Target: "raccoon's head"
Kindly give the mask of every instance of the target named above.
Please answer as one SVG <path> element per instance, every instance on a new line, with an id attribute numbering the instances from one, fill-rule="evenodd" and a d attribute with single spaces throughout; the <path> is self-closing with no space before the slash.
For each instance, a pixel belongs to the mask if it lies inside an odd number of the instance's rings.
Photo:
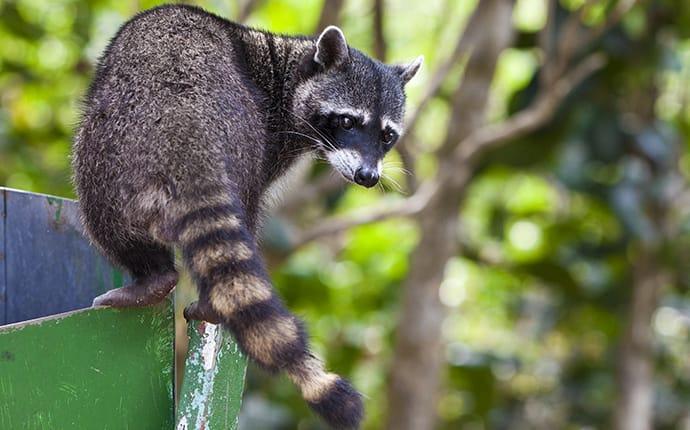
<path id="1" fill-rule="evenodd" d="M 403 132 L 403 122 L 405 99 L 404 86 L 418 71 L 422 62 L 422 56 L 407 65 L 387 65 L 370 58 L 358 51 L 349 47 L 341 30 L 332 26 L 325 29 L 305 56 L 300 66 L 301 80 L 296 89 L 292 107 L 294 116 L 299 119 L 293 125 L 301 132 L 311 137 L 316 151 L 320 152 L 340 174 L 348 180 L 369 188 L 376 185 L 381 175 L 383 157 L 391 149 Z"/>

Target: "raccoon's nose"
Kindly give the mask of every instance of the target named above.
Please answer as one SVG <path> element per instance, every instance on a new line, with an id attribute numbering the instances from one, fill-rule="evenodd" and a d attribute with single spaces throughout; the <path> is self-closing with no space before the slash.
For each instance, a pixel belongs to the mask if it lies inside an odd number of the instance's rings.
<path id="1" fill-rule="evenodd" d="M 357 184 L 364 186 L 368 188 L 372 187 L 378 183 L 379 177 L 378 172 L 374 169 L 365 167 L 361 167 L 355 172 L 354 179 Z"/>

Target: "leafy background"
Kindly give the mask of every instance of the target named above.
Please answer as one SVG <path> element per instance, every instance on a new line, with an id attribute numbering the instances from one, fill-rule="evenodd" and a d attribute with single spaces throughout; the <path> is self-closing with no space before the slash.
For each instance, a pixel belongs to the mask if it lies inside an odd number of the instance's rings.
<path id="1" fill-rule="evenodd" d="M 443 360 L 440 391 L 435 406 L 436 428 L 586 429 L 610 428 L 625 387 L 626 358 L 641 355 L 655 373 L 646 383 L 653 392 L 654 429 L 690 428 L 690 278 L 688 270 L 690 234 L 690 151 L 690 6 L 686 1 L 658 0 L 634 4 L 616 25 L 586 48 L 607 55 L 606 65 L 574 89 L 546 124 L 487 153 L 474 168 L 455 224 L 459 251 L 447 262 L 437 295 L 444 308 L 442 328 Z M 375 204 L 399 202 L 413 192 L 400 168 L 401 156 L 396 152 L 390 155 L 391 176 L 381 189 L 367 190 L 332 184 L 302 200 L 297 211 L 284 203 L 267 222 L 264 241 L 275 283 L 292 309 L 308 321 L 315 349 L 334 371 L 347 375 L 366 396 L 366 429 L 382 428 L 391 413 L 387 397 L 403 289 L 412 253 L 420 239 L 419 220 L 396 217 L 326 236 L 294 249 L 289 245 L 295 231 L 334 215 L 344 216 Z M 0 0 L 0 185 L 73 198 L 69 167 L 70 138 L 97 57 L 120 25 L 137 12 L 161 2 L 128 0 Z M 448 56 L 476 7 L 477 1 L 428 0 L 423 2 L 385 0 L 382 26 L 388 60 L 407 61 L 423 53 L 426 66 L 408 89 L 410 111 L 419 102 L 430 79 Z M 547 0 L 516 0 L 511 16 L 516 36 L 498 58 L 486 114 L 489 122 L 500 123 L 535 100 L 543 58 L 538 37 L 547 23 Z M 284 33 L 314 33 L 325 7 L 341 8 L 336 17 L 351 45 L 373 55 L 376 51 L 374 1 L 271 0 L 254 3 L 246 22 L 251 25 Z M 322 429 L 288 381 L 250 370 L 241 428 L 262 429 Z M 465 120 L 452 117 L 451 99 L 463 77 L 463 61 L 452 69 L 422 113 L 414 135 L 414 179 L 428 182 L 439 168 L 438 149 L 450 124 Z M 617 1 L 563 0 L 555 3 L 556 22 L 582 9 L 581 26 L 598 26 Z M 651 336 L 641 349 L 625 349 L 626 331 L 639 315 Z M 247 2 L 210 0 L 193 2 L 220 15 L 236 19 Z M 635 307 L 635 284 L 653 291 L 649 316 Z M 330 178 L 321 165 L 303 173 L 320 181 Z"/>

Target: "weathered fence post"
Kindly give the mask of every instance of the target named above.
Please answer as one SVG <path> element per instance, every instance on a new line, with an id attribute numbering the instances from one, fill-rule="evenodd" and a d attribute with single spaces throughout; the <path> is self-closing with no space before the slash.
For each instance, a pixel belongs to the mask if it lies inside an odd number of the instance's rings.
<path id="1" fill-rule="evenodd" d="M 179 407 L 177 411 L 177 430 L 207 429 L 212 430 L 237 430 L 237 419 L 241 404 L 246 364 L 246 360 L 227 332 L 217 325 L 203 322 L 193 322 L 188 325 L 189 343 L 189 351 L 186 362 L 183 383 L 181 389 Z"/>

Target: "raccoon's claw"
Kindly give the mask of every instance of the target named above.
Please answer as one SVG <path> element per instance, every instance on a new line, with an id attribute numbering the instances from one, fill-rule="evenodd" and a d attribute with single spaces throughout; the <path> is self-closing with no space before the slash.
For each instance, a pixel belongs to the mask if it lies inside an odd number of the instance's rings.
<path id="1" fill-rule="evenodd" d="M 212 324 L 219 324 L 223 321 L 219 314 L 214 311 L 209 305 L 202 305 L 197 301 L 192 303 L 185 308 L 183 312 L 184 317 L 188 322 L 193 320 L 204 321 L 208 322 Z"/>
<path id="2" fill-rule="evenodd" d="M 162 301 L 176 285 L 178 279 L 178 275 L 175 271 L 168 273 L 152 275 L 143 279 L 139 279 L 131 284 L 124 287 L 110 290 L 94 299 L 92 305 L 94 307 L 101 306 L 124 307 L 142 307 L 156 304 Z"/>

